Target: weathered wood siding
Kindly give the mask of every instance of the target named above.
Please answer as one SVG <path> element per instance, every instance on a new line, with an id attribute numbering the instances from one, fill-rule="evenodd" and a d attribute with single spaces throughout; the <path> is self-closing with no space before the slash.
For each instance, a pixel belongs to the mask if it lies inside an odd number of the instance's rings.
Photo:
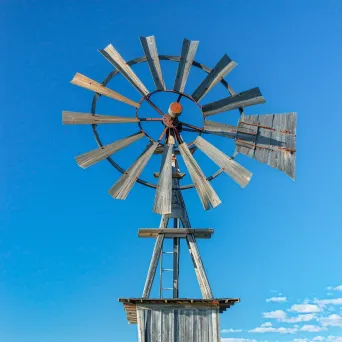
<path id="1" fill-rule="evenodd" d="M 185 342 L 189 341 L 194 342 L 220 342 L 219 309 L 205 308 L 201 309 L 173 308 L 147 309 L 143 306 L 137 306 L 139 342 Z"/>

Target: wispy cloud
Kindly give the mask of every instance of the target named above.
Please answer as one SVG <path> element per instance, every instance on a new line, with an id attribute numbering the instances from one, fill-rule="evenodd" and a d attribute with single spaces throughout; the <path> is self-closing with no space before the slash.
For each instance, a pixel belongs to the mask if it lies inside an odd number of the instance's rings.
<path id="1" fill-rule="evenodd" d="M 283 303 L 287 301 L 287 297 L 272 297 L 267 299 L 266 298 L 266 302 L 281 303 Z"/>
<path id="2" fill-rule="evenodd" d="M 271 323 L 269 322 L 267 322 L 258 327 L 248 331 L 254 333 L 272 333 L 289 334 L 293 334 L 298 331 L 297 327 L 289 328 L 281 327 L 277 328 L 273 327 Z"/>
<path id="3" fill-rule="evenodd" d="M 323 317 L 319 319 L 320 323 L 325 327 L 330 326 L 342 327 L 342 316 L 336 314 L 332 314 L 326 317 Z"/>
<path id="4" fill-rule="evenodd" d="M 340 285 L 335 287 L 331 286 L 327 287 L 327 290 L 332 291 L 342 291 L 342 285 Z"/>
<path id="5" fill-rule="evenodd" d="M 332 298 L 334 299 L 329 299 L 317 300 L 315 301 L 319 306 L 323 306 L 331 304 L 332 305 L 342 305 L 342 298 Z"/>
<path id="6" fill-rule="evenodd" d="M 240 329 L 224 329 L 220 331 L 222 332 L 220 333 L 233 333 L 242 332 L 242 330 Z"/>
<path id="7" fill-rule="evenodd" d="M 326 330 L 328 330 L 324 327 L 313 325 L 305 325 L 299 329 L 300 331 L 313 332 L 318 332 Z"/>
<path id="8" fill-rule="evenodd" d="M 321 310 L 318 305 L 312 304 L 304 303 L 302 304 L 296 304 L 292 305 L 289 311 L 293 312 L 304 313 L 313 313 L 320 312 Z"/>
<path id="9" fill-rule="evenodd" d="M 221 342 L 258 342 L 254 339 L 250 339 L 240 338 L 221 338 Z"/>
<path id="10" fill-rule="evenodd" d="M 292 317 L 288 317 L 287 313 L 285 311 L 281 310 L 277 310 L 275 311 L 265 312 L 263 313 L 263 317 L 269 319 L 276 319 L 276 320 L 281 322 L 292 323 L 307 322 L 312 320 L 316 318 L 316 315 L 311 313 L 312 314 L 299 314 L 298 316 Z"/>

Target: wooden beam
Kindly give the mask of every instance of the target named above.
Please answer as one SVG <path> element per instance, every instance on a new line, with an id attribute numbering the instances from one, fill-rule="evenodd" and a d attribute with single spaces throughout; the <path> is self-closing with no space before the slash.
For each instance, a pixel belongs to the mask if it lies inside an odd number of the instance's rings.
<path id="1" fill-rule="evenodd" d="M 62 111 L 62 120 L 63 124 L 108 124 L 131 123 L 135 123 L 139 122 L 139 119 L 135 117 L 123 117 L 107 115 L 103 115 L 87 113 L 67 111 Z"/>
<path id="2" fill-rule="evenodd" d="M 192 180 L 194 183 L 199 196 L 205 210 L 209 210 L 211 205 L 214 208 L 221 203 L 221 201 L 215 191 L 207 180 L 201 169 L 191 153 L 186 143 L 183 143 L 178 146 L 186 166 L 188 170 Z"/>
<path id="3" fill-rule="evenodd" d="M 103 50 L 98 50 L 116 69 L 120 71 L 120 72 L 134 87 L 144 96 L 148 95 L 149 91 L 147 89 L 138 77 L 122 57 L 119 53 L 113 46 L 114 45 L 110 44 Z"/>
<path id="4" fill-rule="evenodd" d="M 203 298 L 206 299 L 212 299 L 213 295 L 211 289 L 204 267 L 203 263 L 200 256 L 195 237 L 191 234 L 188 234 L 186 237 L 189 250 L 194 266 L 194 267 L 199 284 Z"/>
<path id="5" fill-rule="evenodd" d="M 198 136 L 195 141 L 195 145 L 220 167 L 224 170 L 224 172 L 240 185 L 241 187 L 245 187 L 249 182 L 253 174 L 234 160 L 229 157 L 213 145 L 211 144 L 200 136 Z"/>
<path id="6" fill-rule="evenodd" d="M 109 190 L 109 194 L 113 197 L 117 199 L 125 199 L 130 191 L 134 185 L 137 179 L 153 154 L 159 143 L 160 142 L 154 142 L 148 147 L 146 149 L 132 165 L 119 179 L 115 185 Z"/>
<path id="7" fill-rule="evenodd" d="M 112 90 L 93 80 L 79 73 L 76 73 L 76 74 L 72 80 L 71 83 L 92 91 L 97 92 L 95 93 L 101 94 L 119 101 L 123 102 L 136 108 L 140 108 L 140 104 L 127 98 L 120 94 Z"/>
<path id="8" fill-rule="evenodd" d="M 153 238 L 157 237 L 161 234 L 163 234 L 165 238 L 171 238 L 178 237 L 185 238 L 187 234 L 193 234 L 197 238 L 211 238 L 211 236 L 214 232 L 214 230 L 208 228 L 204 229 L 194 228 L 196 229 L 180 228 L 167 228 L 163 229 L 153 228 L 141 228 L 138 232 L 138 236 L 144 238 Z"/>
<path id="9" fill-rule="evenodd" d="M 229 57 L 225 54 L 211 71 L 193 93 L 192 96 L 194 100 L 198 102 L 218 83 L 232 70 L 236 67 L 237 63 L 232 61 Z"/>
<path id="10" fill-rule="evenodd" d="M 257 104 L 260 104 L 266 102 L 260 91 L 258 87 L 251 89 L 223 99 L 207 104 L 202 107 L 203 114 L 207 117 L 213 115 L 223 112 L 238 108 L 241 108 Z"/>
<path id="11" fill-rule="evenodd" d="M 76 157 L 76 161 L 79 166 L 83 168 L 86 168 L 104 159 L 128 146 L 134 142 L 144 137 L 144 133 L 139 132 L 137 133 L 125 138 L 99 148 L 86 153 L 84 153 Z"/>
<path id="12" fill-rule="evenodd" d="M 164 151 L 162 159 L 160 172 L 160 176 L 158 180 L 158 184 L 155 195 L 153 211 L 159 214 L 168 214 L 172 211 L 171 207 L 172 193 L 172 161 L 173 145 L 166 144 L 164 147 Z"/>
<path id="13" fill-rule="evenodd" d="M 148 37 L 140 37 L 141 44 L 147 60 L 155 85 L 158 90 L 164 90 L 166 89 L 162 74 L 157 48 L 154 36 L 150 36 Z"/>
<path id="14" fill-rule="evenodd" d="M 174 85 L 174 90 L 183 93 L 189 74 L 196 52 L 198 47 L 199 41 L 190 41 L 184 38 L 183 42 L 181 54 L 181 58 L 178 67 L 176 77 Z"/>

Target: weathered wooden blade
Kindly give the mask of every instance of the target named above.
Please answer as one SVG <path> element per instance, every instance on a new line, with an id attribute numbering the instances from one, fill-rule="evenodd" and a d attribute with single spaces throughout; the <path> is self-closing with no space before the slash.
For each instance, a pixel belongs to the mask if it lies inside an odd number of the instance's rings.
<path id="1" fill-rule="evenodd" d="M 249 182 L 253 174 L 225 154 L 200 136 L 198 136 L 195 141 L 194 144 L 212 160 L 219 166 L 223 169 L 225 173 L 238 183 L 241 187 L 245 187 Z"/>
<path id="2" fill-rule="evenodd" d="M 283 114 L 244 115 L 240 117 L 236 142 L 236 151 L 282 171 L 295 180 L 296 143 L 296 113 L 286 113 Z M 250 132 L 248 136 L 244 133 L 246 130 Z"/>
<path id="3" fill-rule="evenodd" d="M 63 124 L 109 124 L 130 123 L 134 123 L 139 122 L 139 119 L 135 117 L 129 117 L 131 118 L 124 117 L 105 115 L 101 115 L 88 113 L 76 112 L 66 111 L 62 111 L 62 120 Z"/>
<path id="4" fill-rule="evenodd" d="M 203 130 L 204 128 L 204 133 L 218 135 L 230 138 L 235 139 L 238 127 L 226 124 L 216 122 L 208 120 L 205 120 Z"/>
<path id="5" fill-rule="evenodd" d="M 258 87 L 255 88 L 251 89 L 223 99 L 207 104 L 202 107 L 203 114 L 206 116 L 209 116 L 223 112 L 238 108 L 241 108 L 257 104 L 260 104 L 266 102 L 260 91 Z"/>
<path id="6" fill-rule="evenodd" d="M 162 74 L 159 57 L 155 40 L 155 36 L 151 36 L 147 37 L 140 37 L 141 44 L 146 57 L 155 85 L 158 90 L 164 90 L 166 89 Z"/>
<path id="7" fill-rule="evenodd" d="M 184 92 L 185 85 L 189 75 L 190 69 L 194 60 L 195 55 L 198 47 L 199 41 L 190 41 L 184 38 L 182 47 L 181 58 L 178 67 L 175 81 L 174 86 L 174 90 L 180 92 Z"/>
<path id="8" fill-rule="evenodd" d="M 191 153 L 186 143 L 181 143 L 178 147 L 180 151 L 191 178 L 195 186 L 201 201 L 205 210 L 209 210 L 211 205 L 214 208 L 221 203 L 220 199 L 210 184 L 207 180 L 201 169 Z"/>
<path id="9" fill-rule="evenodd" d="M 173 145 L 166 144 L 168 145 L 164 145 L 164 151 L 160 171 L 158 184 L 155 197 L 153 212 L 160 214 L 169 214 L 173 211 L 171 210 L 172 196 L 172 161 Z"/>
<path id="10" fill-rule="evenodd" d="M 146 96 L 149 92 L 147 89 L 138 77 L 122 57 L 114 47 L 110 44 L 103 50 L 98 51 L 119 71 L 143 96 Z"/>
<path id="11" fill-rule="evenodd" d="M 193 93 L 192 96 L 194 100 L 198 102 L 219 82 L 232 70 L 236 67 L 237 63 L 233 61 L 225 54 L 221 59 L 206 77 Z"/>
<path id="12" fill-rule="evenodd" d="M 119 179 L 115 185 L 109 190 L 109 194 L 113 197 L 117 199 L 125 199 L 130 191 L 134 185 L 137 179 L 153 154 L 159 143 L 160 142 L 155 142 L 148 147 L 146 149 L 132 165 Z"/>
<path id="13" fill-rule="evenodd" d="M 71 82 L 71 83 L 87 89 L 106 96 L 112 98 L 130 105 L 136 108 L 140 108 L 140 104 L 127 98 L 120 94 L 110 89 L 91 79 L 79 73 L 76 73 L 76 74 Z"/>
<path id="14" fill-rule="evenodd" d="M 76 157 L 76 161 L 79 166 L 83 168 L 86 168 L 100 161 L 121 150 L 136 141 L 144 137 L 144 133 L 140 132 L 137 133 L 123 139 L 117 141 L 107 145 L 91 151 L 80 155 Z"/>

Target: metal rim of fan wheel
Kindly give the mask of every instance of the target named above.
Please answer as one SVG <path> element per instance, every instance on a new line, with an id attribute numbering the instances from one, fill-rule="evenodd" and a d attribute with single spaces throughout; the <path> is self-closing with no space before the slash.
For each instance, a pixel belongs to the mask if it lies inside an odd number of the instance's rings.
<path id="1" fill-rule="evenodd" d="M 183 96 L 187 98 L 197 104 L 200 109 L 205 121 L 206 119 L 202 112 L 201 105 L 190 96 L 190 95 L 172 90 L 156 90 L 149 93 L 146 97 L 142 97 L 139 102 L 141 103 L 147 97 L 149 97 L 157 92 L 172 92 Z M 104 146 L 101 140 L 100 135 L 97 130 L 97 125 L 93 123 L 92 128 L 95 139 L 99 147 L 103 147 Z M 177 62 L 179 63 L 181 56 L 158 55 L 159 59 L 162 60 Z M 108 75 L 101 84 L 105 86 L 117 75 L 121 73 L 117 70 L 114 70 L 108 74 Z M 142 56 L 131 60 L 127 62 L 127 65 L 132 66 L 140 63 L 147 62 L 146 56 Z M 115 162 L 113 158 L 110 155 L 107 159 L 109 163 L 117 169 L 122 174 L 126 172 L 126 169 L 122 168 L 119 164 Z M 202 70 L 208 74 L 212 69 L 194 60 L 192 63 L 192 65 Z M 91 107 L 91 113 L 96 115 L 96 108 L 97 102 L 100 97 L 99 94 L 95 93 L 93 99 Z M 221 85 L 228 91 L 229 95 L 233 95 L 234 93 L 231 87 L 223 77 L 220 81 Z M 157 188 L 157 184 L 152 183 L 142 179 L 138 177 L 137 182 L 148 187 L 153 188 Z M 219 168 L 216 172 L 206 178 L 209 182 L 218 176 L 223 173 L 223 169 Z M 194 183 L 183 185 L 176 188 L 182 190 L 191 189 L 195 187 Z M 142 132 L 151 140 L 153 140 L 141 127 L 138 123 Z M 243 108 L 239 108 L 241 114 L 243 114 Z M 192 145 L 192 142 L 187 145 L 189 146 Z M 138 108 L 136 112 L 138 114 Z M 203 133 L 199 133 L 200 135 Z"/>
<path id="2" fill-rule="evenodd" d="M 108 192 L 116 199 L 125 199 L 136 182 L 156 189 L 154 212 L 161 214 L 171 213 L 171 193 L 173 189 L 185 190 L 195 187 L 205 210 L 216 207 L 221 201 L 210 184 L 211 180 L 224 172 L 242 187 L 247 186 L 253 174 L 233 159 L 240 153 L 282 171 L 295 180 L 296 150 L 296 129 L 297 113 L 293 113 L 245 115 L 243 108 L 266 102 L 258 87 L 236 93 L 224 79 L 237 65 L 225 54 L 212 69 L 194 60 L 199 42 L 184 39 L 180 56 L 159 55 L 154 36 L 140 38 L 145 56 L 126 62 L 116 49 L 110 44 L 103 50 L 98 51 L 115 67 L 101 84 L 77 72 L 71 83 L 95 92 L 90 113 L 63 111 L 63 124 L 91 124 L 95 138 L 99 148 L 82 154 L 75 158 L 80 167 L 86 168 L 106 158 L 122 175 Z M 178 103 L 181 97 L 185 97 L 196 103 L 201 110 L 204 120 L 203 129 L 183 122 L 173 113 L 165 113 L 156 106 L 149 97 L 158 92 L 170 92 L 179 94 Z M 119 123 L 138 123 L 139 132 L 104 146 L 97 130 L 97 124 L 117 124 Z M 176 143 L 193 183 L 181 186 L 172 187 L 172 155 L 175 151 L 175 146 L 168 141 L 164 146 L 161 142 L 165 135 L 169 136 L 172 129 Z M 207 178 L 193 156 L 188 144 L 184 142 L 177 128 L 181 131 L 182 126 L 187 126 L 187 130 L 191 129 L 198 133 L 197 138 L 191 143 L 213 161 L 220 169 Z M 100 94 L 125 103 L 136 108 L 136 118 L 96 114 L 96 106 Z M 150 144 L 128 169 L 124 169 L 113 160 L 111 155 L 144 137 L 150 139 Z M 120 72 L 142 96 L 139 102 L 134 101 L 107 87 L 108 82 Z M 154 184 L 139 178 L 145 166 L 161 144 L 162 148 L 162 159 L 158 184 Z M 217 135 L 235 140 L 235 152 L 231 158 L 202 137 L 202 133 Z M 166 90 L 161 67 L 160 60 L 178 62 L 178 67 L 173 90 Z M 150 92 L 130 67 L 147 61 L 156 89 Z M 192 66 L 199 68 L 208 74 L 190 96 L 184 90 Z M 229 111 L 237 108 L 240 113 L 237 127 L 214 121 L 209 121 L 206 117 Z M 227 90 L 230 96 L 200 106 L 199 101 L 220 82 Z M 144 130 L 140 123 L 144 121 L 162 121 L 165 127 L 158 141 L 154 141 Z M 139 118 L 139 109 L 142 101 L 147 101 L 163 118 Z"/>

